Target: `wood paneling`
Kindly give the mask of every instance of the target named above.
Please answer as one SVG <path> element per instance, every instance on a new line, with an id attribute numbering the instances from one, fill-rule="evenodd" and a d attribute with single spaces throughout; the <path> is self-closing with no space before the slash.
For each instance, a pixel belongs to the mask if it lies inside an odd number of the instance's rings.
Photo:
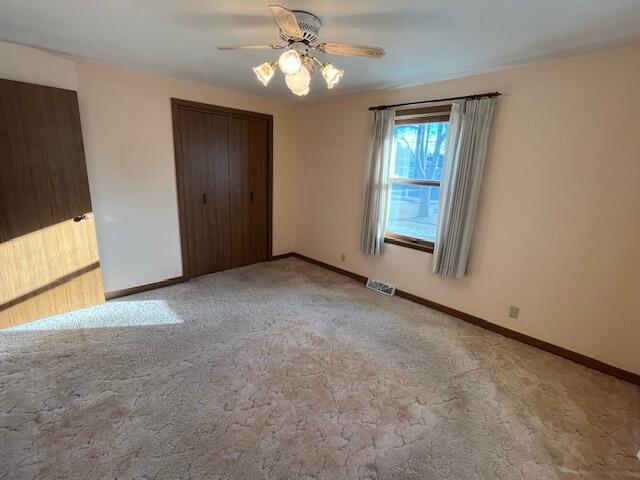
<path id="1" fill-rule="evenodd" d="M 176 161 L 184 275 L 188 278 L 266 260 L 271 254 L 271 144 L 272 118 L 268 115 L 172 99 Z"/>
<path id="2" fill-rule="evenodd" d="M 0 290 L 0 326 L 8 326 L 88 306 L 104 301 L 96 238 L 90 199 L 76 92 L 6 80 L 0 80 Z M 73 222 L 74 216 L 83 220 Z"/>

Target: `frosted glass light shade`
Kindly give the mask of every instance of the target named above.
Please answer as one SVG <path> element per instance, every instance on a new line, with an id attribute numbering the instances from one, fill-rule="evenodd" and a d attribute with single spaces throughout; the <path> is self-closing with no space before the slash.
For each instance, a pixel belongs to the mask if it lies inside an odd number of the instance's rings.
<path id="1" fill-rule="evenodd" d="M 308 87 L 303 90 L 297 91 L 295 91 L 291 92 L 298 96 L 303 96 L 308 94 L 310 90 L 310 88 Z"/>
<path id="2" fill-rule="evenodd" d="M 302 66 L 302 61 L 299 54 L 296 50 L 287 50 L 280 55 L 278 63 L 280 68 L 285 75 L 294 75 L 298 73 Z"/>
<path id="3" fill-rule="evenodd" d="M 253 70 L 257 77 L 260 82 L 266 87 L 275 73 L 275 70 L 272 64 L 266 62 L 257 67 L 253 68 Z"/>
<path id="4" fill-rule="evenodd" d="M 300 95 L 304 95 L 307 93 L 301 93 L 306 89 L 308 94 L 309 87 L 311 78 L 309 72 L 305 67 L 301 67 L 297 73 L 293 75 L 286 75 L 285 80 L 287 85 L 293 93 Z"/>
<path id="5" fill-rule="evenodd" d="M 339 82 L 345 72 L 331 64 L 325 64 L 322 69 L 322 74 L 327 84 L 327 88 L 331 89 Z"/>

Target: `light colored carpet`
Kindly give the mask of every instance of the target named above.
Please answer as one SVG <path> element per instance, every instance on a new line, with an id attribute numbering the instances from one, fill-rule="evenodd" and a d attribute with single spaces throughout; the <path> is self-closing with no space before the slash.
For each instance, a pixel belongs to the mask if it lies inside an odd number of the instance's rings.
<path id="1" fill-rule="evenodd" d="M 384 297 L 347 278 L 296 259 L 286 259 L 204 277 L 182 284 L 117 300 L 101 306 L 0 333 L 0 479 L 353 479 L 611 479 L 640 478 L 640 389 L 402 299 Z"/>

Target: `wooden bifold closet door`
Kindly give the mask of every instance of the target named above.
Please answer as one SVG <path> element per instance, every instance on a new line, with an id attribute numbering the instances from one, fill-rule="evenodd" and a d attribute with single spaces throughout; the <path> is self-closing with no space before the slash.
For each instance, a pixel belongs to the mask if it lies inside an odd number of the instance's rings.
<path id="1" fill-rule="evenodd" d="M 172 99 L 177 179 L 184 275 L 188 278 L 268 260 L 270 253 L 270 212 L 271 116 Z"/>

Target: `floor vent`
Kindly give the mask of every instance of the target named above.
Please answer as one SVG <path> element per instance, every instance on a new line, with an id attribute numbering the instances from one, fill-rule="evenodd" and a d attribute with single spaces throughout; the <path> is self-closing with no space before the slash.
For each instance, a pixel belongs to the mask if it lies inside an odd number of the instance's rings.
<path id="1" fill-rule="evenodd" d="M 394 286 L 380 282 L 369 277 L 366 284 L 366 287 L 384 294 L 392 297 L 395 293 L 395 286 Z"/>

